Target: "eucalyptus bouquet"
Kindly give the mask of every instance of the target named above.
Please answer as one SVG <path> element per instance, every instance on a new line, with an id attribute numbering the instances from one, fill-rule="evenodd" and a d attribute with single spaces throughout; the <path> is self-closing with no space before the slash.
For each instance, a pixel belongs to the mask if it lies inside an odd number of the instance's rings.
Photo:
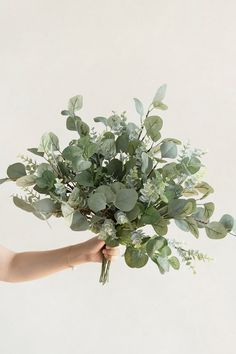
<path id="1" fill-rule="evenodd" d="M 132 268 L 144 267 L 150 258 L 157 266 L 161 274 L 168 272 L 170 267 L 179 269 L 181 261 L 194 270 L 193 261 L 211 259 L 197 250 L 186 249 L 181 242 L 168 238 L 168 226 L 171 220 L 183 231 L 191 233 L 195 238 L 199 238 L 199 229 L 204 229 L 210 239 L 222 239 L 228 234 L 236 235 L 235 219 L 228 214 L 224 214 L 219 221 L 211 221 L 215 205 L 211 202 L 201 202 L 215 190 L 203 179 L 206 170 L 200 159 L 206 152 L 200 149 L 192 148 L 189 143 L 183 143 L 175 138 L 161 138 L 161 131 L 163 124 L 162 118 L 152 111 L 165 110 L 169 107 L 163 102 L 167 85 L 162 85 L 157 91 L 146 112 L 140 100 L 134 97 L 135 108 L 140 119 L 140 126 L 127 121 L 126 112 L 119 114 L 113 111 L 109 117 L 98 116 L 93 119 L 105 125 L 102 133 L 98 134 L 94 127 L 90 127 L 78 114 L 83 105 L 83 98 L 80 94 L 69 99 L 68 108 L 60 113 L 65 117 L 67 130 L 78 132 L 78 137 L 70 141 L 68 145 L 61 151 L 58 137 L 52 132 L 43 133 L 38 147 L 27 149 L 31 153 L 38 156 L 39 162 L 26 155 L 19 155 L 22 161 L 10 165 L 7 170 L 7 177 L 0 180 L 0 182 L 13 181 L 24 191 L 24 195 L 13 194 L 13 201 L 16 206 L 45 221 L 52 216 L 63 218 L 72 231 L 90 230 L 99 234 L 99 238 L 104 240 L 106 245 L 112 246 L 125 245 L 124 259 L 127 265 Z M 110 262 L 103 256 L 100 281 L 103 285 L 108 281 Z M 155 230 L 153 235 L 146 235 L 143 229 L 147 224 Z"/>

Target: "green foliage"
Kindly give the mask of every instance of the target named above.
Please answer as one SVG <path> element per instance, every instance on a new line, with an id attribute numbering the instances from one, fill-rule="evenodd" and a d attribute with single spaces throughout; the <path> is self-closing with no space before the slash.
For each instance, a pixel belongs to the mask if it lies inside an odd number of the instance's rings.
<path id="1" fill-rule="evenodd" d="M 9 178 L 13 181 L 15 181 L 19 178 L 26 175 L 26 172 L 25 165 L 21 163 L 15 163 L 11 165 L 7 168 L 7 174 Z"/>
<path id="2" fill-rule="evenodd" d="M 42 160 L 38 162 L 27 156 L 19 155 L 23 163 L 16 162 L 7 168 L 7 177 L 0 179 L 0 185 L 7 181 L 12 181 L 25 192 L 23 196 L 14 195 L 13 202 L 17 207 L 45 221 L 52 216 L 61 217 L 72 231 L 89 230 L 97 234 L 109 247 L 115 247 L 121 244 L 126 247 L 124 258 L 127 265 L 132 268 L 141 268 L 151 259 L 162 275 L 172 269 L 176 270 L 180 269 L 180 261 L 194 270 L 192 261 L 210 259 L 199 251 L 187 250 L 175 242 L 167 239 L 169 225 L 172 219 L 181 231 L 190 233 L 198 239 L 200 229 L 205 229 L 207 236 L 212 239 L 222 239 L 228 234 L 236 235 L 236 221 L 231 215 L 225 214 L 217 221 L 211 221 L 215 208 L 214 202 L 200 202 L 215 191 L 203 178 L 204 165 L 202 161 L 203 151 L 182 143 L 179 139 L 168 137 L 161 139 L 162 117 L 152 112 L 157 109 L 161 111 L 168 108 L 164 101 L 167 84 L 163 84 L 157 91 L 146 112 L 143 104 L 138 98 L 134 98 L 135 109 L 140 121 L 140 126 L 128 121 L 125 111 L 120 114 L 114 111 L 107 117 L 97 116 L 92 120 L 102 123 L 105 129 L 99 134 L 78 115 L 83 106 L 83 98 L 80 94 L 69 99 L 68 106 L 60 112 L 65 119 L 67 130 L 78 133 L 61 151 L 58 137 L 52 132 L 47 132 L 42 135 L 38 148 L 28 148 L 29 152 Z M 102 283 L 106 282 L 110 262 L 103 260 L 101 278 Z M 156 234 L 150 237 L 141 229 L 147 225 L 151 225 Z M 167 159 L 175 159 L 172 163 Z"/>

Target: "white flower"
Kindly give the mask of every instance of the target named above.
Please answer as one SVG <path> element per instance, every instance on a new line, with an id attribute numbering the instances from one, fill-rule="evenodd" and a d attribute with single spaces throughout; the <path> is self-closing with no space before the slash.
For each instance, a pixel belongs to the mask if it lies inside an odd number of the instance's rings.
<path id="1" fill-rule="evenodd" d="M 111 239 L 115 239 L 117 238 L 116 233 L 115 225 L 112 219 L 105 219 L 104 223 L 102 225 L 101 229 L 99 233 L 99 239 L 106 240 L 109 236 Z"/>
<path id="2" fill-rule="evenodd" d="M 155 203 L 160 197 L 164 202 L 168 201 L 164 194 L 166 184 L 162 179 L 161 175 L 157 170 L 156 172 L 156 179 L 154 176 L 145 183 L 144 184 L 142 189 L 140 189 L 141 196 L 139 198 L 141 201 L 149 203 Z"/>
<path id="3" fill-rule="evenodd" d="M 115 216 L 116 219 L 118 224 L 130 223 L 129 222 L 129 221 L 125 213 L 121 211 L 117 211 L 114 216 Z"/>
<path id="4" fill-rule="evenodd" d="M 136 231 L 132 231 L 131 234 L 131 239 L 133 244 L 136 245 L 141 243 L 143 238 L 145 237 L 145 235 L 143 231 L 141 230 L 134 230 Z"/>
<path id="5" fill-rule="evenodd" d="M 57 194 L 61 196 L 64 196 L 66 193 L 66 189 L 63 183 L 61 182 L 64 180 L 57 178 L 56 179 L 56 183 L 54 184 L 55 188 L 56 195 Z"/>

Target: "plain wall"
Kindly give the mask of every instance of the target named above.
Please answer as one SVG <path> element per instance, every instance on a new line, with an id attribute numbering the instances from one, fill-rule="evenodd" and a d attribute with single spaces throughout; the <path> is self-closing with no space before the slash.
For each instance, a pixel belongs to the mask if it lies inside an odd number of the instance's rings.
<path id="1" fill-rule="evenodd" d="M 84 95 L 84 106 L 81 117 L 100 131 L 102 126 L 93 122 L 93 117 L 100 115 L 108 116 L 113 109 L 119 113 L 126 109 L 130 122 L 140 123 L 132 99 L 137 96 L 148 106 L 157 88 L 167 82 L 166 102 L 170 109 L 160 114 L 164 118 L 163 136 L 179 138 L 185 142 L 189 139 L 193 146 L 209 150 L 204 160 L 208 170 L 206 179 L 215 189 L 215 193 L 207 199 L 216 203 L 214 219 L 218 220 L 224 212 L 236 216 L 235 199 L 236 160 L 235 156 L 236 82 L 235 1 L 212 0 L 150 0 L 122 1 L 30 0 L 13 1 L 0 0 L 0 142 L 0 177 L 4 177 L 8 165 L 19 160 L 16 155 L 26 153 L 26 148 L 38 145 L 40 137 L 45 131 L 52 131 L 59 136 L 62 147 L 77 134 L 65 130 L 65 120 L 59 113 L 65 108 L 70 97 L 78 93 Z M 0 354 L 16 354 L 115 353 L 140 354 L 151 352 L 162 354 L 235 354 L 235 301 L 236 295 L 235 270 L 236 238 L 229 236 L 222 240 L 209 240 L 203 230 L 198 241 L 190 234 L 182 232 L 172 225 L 169 236 L 188 243 L 189 247 L 198 249 L 214 258 L 213 262 L 196 265 L 196 276 L 185 267 L 162 276 L 151 261 L 143 269 L 131 269 L 126 266 L 122 256 L 112 264 L 110 284 L 102 287 L 99 283 L 100 264 L 81 265 L 73 271 L 67 270 L 43 279 L 18 284 L 0 283 Z M 15 207 L 10 197 L 17 189 L 11 183 L 0 186 L 0 216 L 1 220 L 0 243 L 16 251 L 49 249 L 79 242 L 94 235 L 90 232 L 77 233 L 69 230 L 62 220 L 50 219 L 51 230 L 47 224 Z"/>

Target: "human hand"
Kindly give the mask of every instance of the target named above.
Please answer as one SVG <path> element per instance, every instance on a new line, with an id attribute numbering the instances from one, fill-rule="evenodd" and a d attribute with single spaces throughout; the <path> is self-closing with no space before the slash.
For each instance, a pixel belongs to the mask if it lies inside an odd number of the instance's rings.
<path id="1" fill-rule="evenodd" d="M 83 251 L 86 255 L 87 261 L 90 262 L 102 262 L 103 256 L 104 255 L 105 256 L 107 260 L 113 261 L 117 259 L 120 253 L 119 250 L 119 246 L 113 247 L 106 246 L 104 249 L 105 242 L 104 241 L 99 239 L 96 235 L 95 237 L 83 242 Z"/>

